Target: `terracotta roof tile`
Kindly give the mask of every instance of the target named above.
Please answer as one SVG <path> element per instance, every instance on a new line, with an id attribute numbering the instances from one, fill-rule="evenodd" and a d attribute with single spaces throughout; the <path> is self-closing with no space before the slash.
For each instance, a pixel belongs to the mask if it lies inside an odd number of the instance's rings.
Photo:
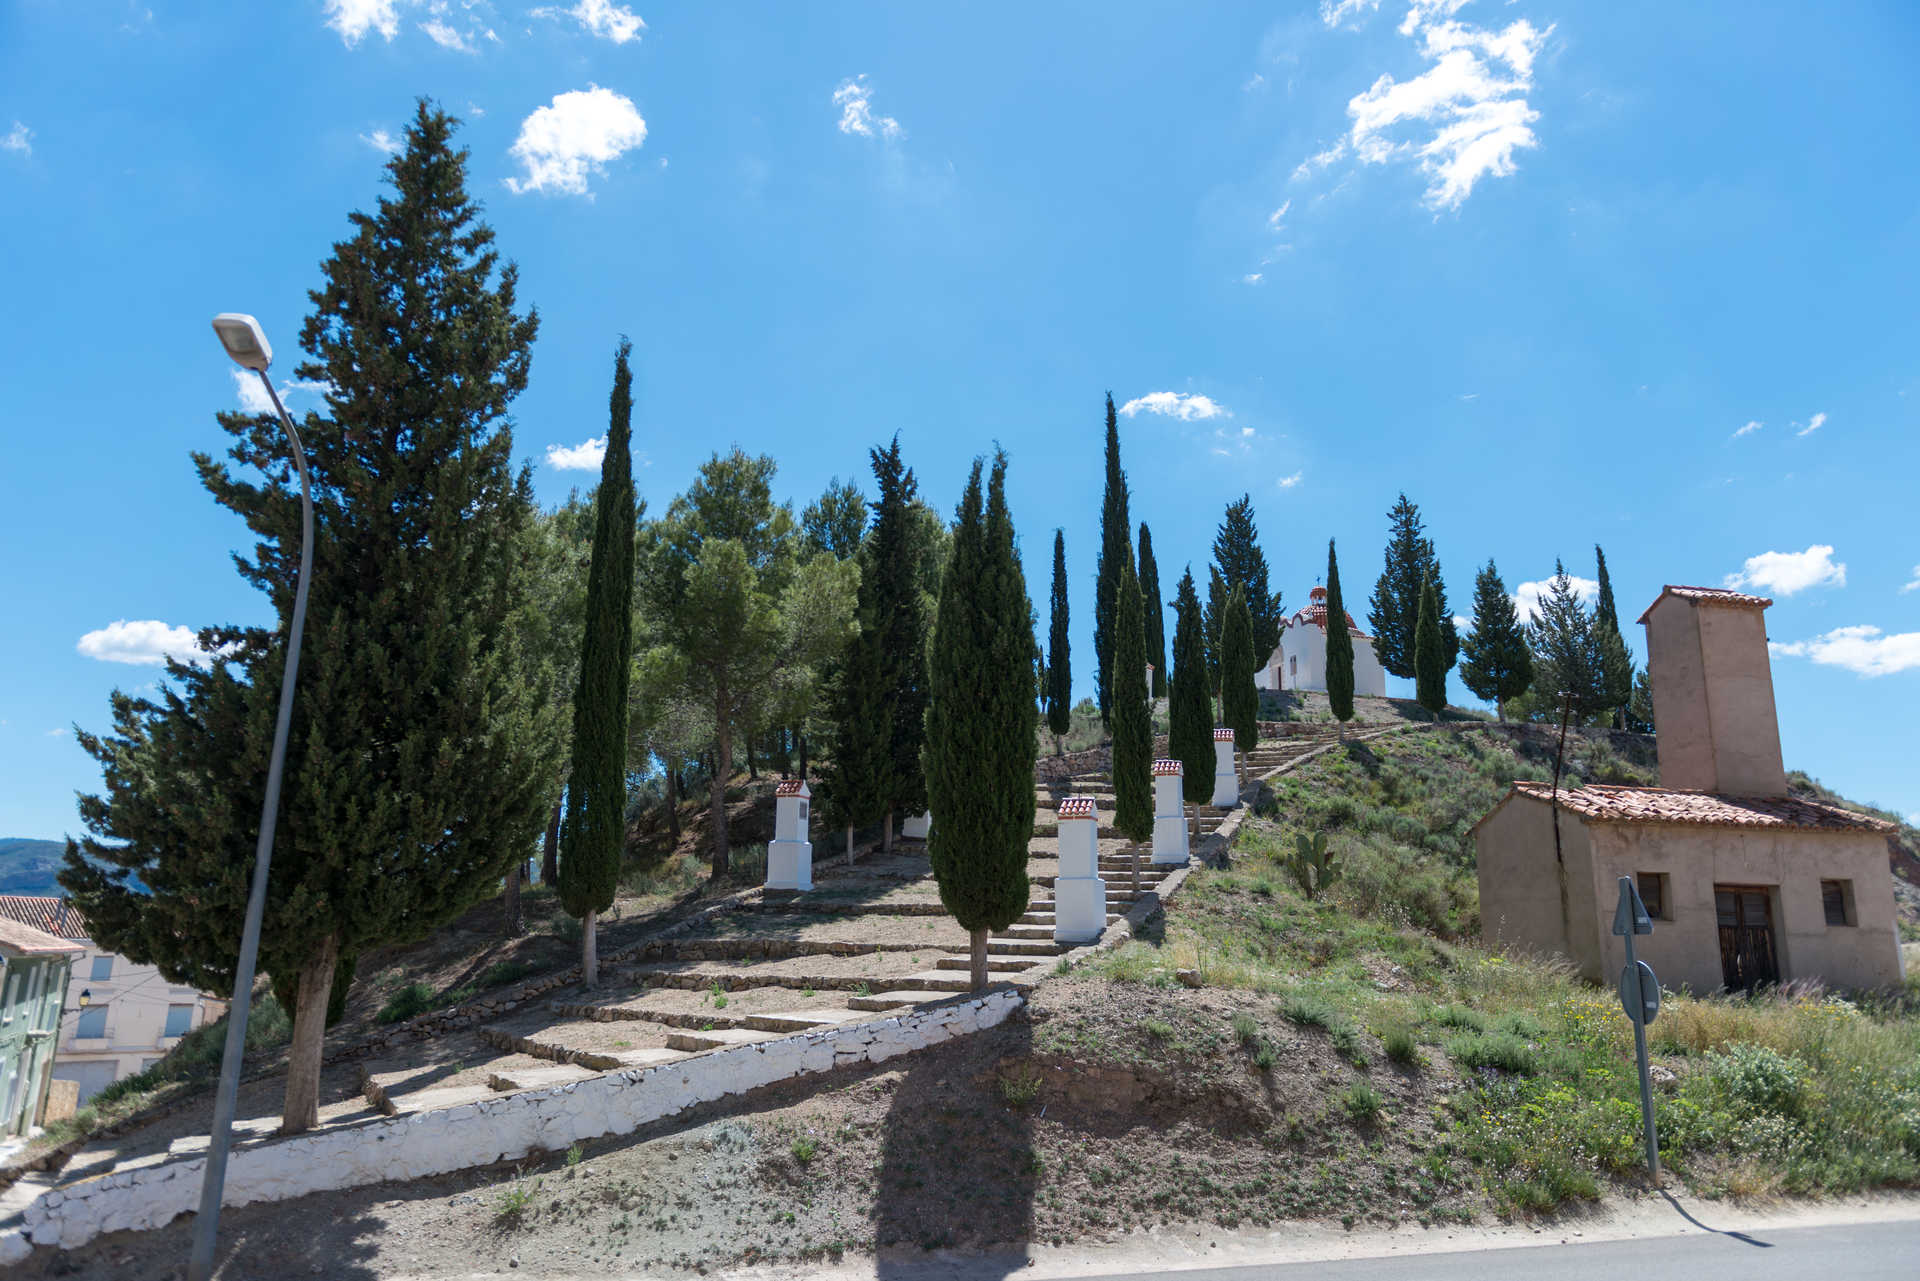
<path id="1" fill-rule="evenodd" d="M 59 938 L 82 940 L 89 939 L 86 923 L 69 901 L 62 897 L 46 896 L 0 895 L 0 917 L 14 921 Z"/>
<path id="2" fill-rule="evenodd" d="M 775 791 L 775 797 L 795 797 L 803 795 L 804 780 L 796 779 L 782 779 L 777 785 Z"/>
<path id="3" fill-rule="evenodd" d="M 1089 796 L 1069 796 L 1061 800 L 1057 806 L 1057 817 L 1062 820 L 1071 819 L 1091 819 L 1098 818 L 1094 799 Z"/>
<path id="4" fill-rule="evenodd" d="M 1327 612 L 1323 598 L 1297 612 L 1289 621 L 1288 626 L 1318 626 L 1325 632 Z M 1370 636 L 1360 630 L 1349 611 L 1346 615 L 1349 633 L 1357 639 L 1371 640 Z"/>
<path id="5" fill-rule="evenodd" d="M 1637 621 L 1644 624 L 1654 608 L 1669 595 L 1699 603 L 1744 608 L 1768 608 L 1774 603 L 1770 598 L 1723 589 L 1695 586 L 1669 584 L 1664 587 L 1662 593 L 1643 613 Z"/>
<path id="6" fill-rule="evenodd" d="M 1152 767 L 1153 776 L 1184 776 L 1184 763 L 1177 759 L 1162 758 L 1154 761 Z"/>
<path id="7" fill-rule="evenodd" d="M 86 949 L 80 945 L 8 918 L 0 917 L 0 948 L 27 956 L 55 956 L 83 954 Z"/>
<path id="8" fill-rule="evenodd" d="M 1215 742 L 1226 741 L 1232 741 L 1235 737 L 1234 732 L 1231 728 L 1223 727 L 1214 728 L 1213 734 L 1213 738 Z"/>
<path id="9" fill-rule="evenodd" d="M 1776 829 L 1875 832 L 1892 831 L 1894 824 L 1836 807 L 1792 797 L 1752 797 L 1651 787 L 1590 785 L 1559 792 L 1559 802 L 1565 809 L 1597 823 L 1634 823 L 1693 825 L 1763 830 Z M 1513 793 L 1549 802 L 1553 789 L 1549 783 L 1524 781 L 1513 784 Z"/>

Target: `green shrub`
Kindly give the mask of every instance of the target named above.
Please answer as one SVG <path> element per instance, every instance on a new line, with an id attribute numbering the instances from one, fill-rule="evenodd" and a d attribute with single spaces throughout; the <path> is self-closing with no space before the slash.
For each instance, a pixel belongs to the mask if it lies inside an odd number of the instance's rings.
<path id="1" fill-rule="evenodd" d="M 1250 1015 L 1243 1011 L 1232 1016 L 1231 1025 L 1236 1039 L 1241 1046 L 1250 1048 L 1256 1044 L 1259 1038 L 1259 1029 L 1257 1021 Z"/>
<path id="2" fill-rule="evenodd" d="M 803 1165 L 809 1164 L 818 1155 L 818 1145 L 816 1140 L 809 1136 L 801 1136 L 793 1140 L 790 1149 L 791 1153 L 796 1160 Z"/>
<path id="3" fill-rule="evenodd" d="M 533 963 L 521 961 L 501 961 L 490 965 L 476 980 L 474 986 L 481 990 L 487 990 L 516 982 L 538 972 L 541 967 Z"/>
<path id="4" fill-rule="evenodd" d="M 1760 1115 L 1793 1118 L 1801 1114 L 1808 1074 L 1806 1066 L 1797 1059 L 1764 1046 L 1736 1043 L 1723 1052 L 1705 1055 L 1709 1075 L 1730 1107 L 1736 1114 L 1749 1117 Z"/>
<path id="5" fill-rule="evenodd" d="M 1511 1033 L 1500 1032 L 1487 1034 L 1469 1034 L 1448 1039 L 1445 1043 L 1446 1052 L 1460 1066 L 1470 1069 L 1493 1067 L 1512 1074 L 1530 1076 L 1539 1070 L 1539 1056 L 1532 1046 Z"/>
<path id="6" fill-rule="evenodd" d="M 1487 1018 L 1479 1012 L 1468 1007 L 1457 1005 L 1445 1005 L 1436 1008 L 1432 1014 L 1432 1020 L 1441 1026 L 1478 1032 L 1485 1032 L 1489 1025 Z"/>
<path id="7" fill-rule="evenodd" d="M 1357 1066 L 1364 1066 L 1366 1062 L 1365 1049 L 1359 1032 L 1351 1023 L 1339 1022 L 1329 1029 L 1329 1042 L 1339 1053 Z"/>
<path id="8" fill-rule="evenodd" d="M 1395 1026 L 1387 1029 L 1381 1036 L 1384 1050 L 1389 1059 L 1399 1064 L 1410 1065 L 1418 1062 L 1419 1052 L 1418 1041 L 1413 1031 L 1405 1026 Z"/>
<path id="9" fill-rule="evenodd" d="M 1339 1023 L 1339 1015 L 1325 1000 L 1303 993 L 1294 993 L 1286 996 L 1278 1003 L 1278 1011 L 1284 1018 L 1298 1025 L 1319 1027 L 1330 1030 Z"/>
<path id="10" fill-rule="evenodd" d="M 387 1024 L 403 1021 L 441 1007 L 441 1003 L 432 987 L 426 983 L 416 982 L 399 989 L 383 1006 L 376 1016 L 376 1023 Z"/>
<path id="11" fill-rule="evenodd" d="M 1340 1096 L 1341 1102 L 1351 1119 L 1357 1124 L 1370 1124 L 1376 1120 L 1382 1110 L 1383 1102 L 1378 1092 L 1367 1081 L 1356 1081 Z"/>

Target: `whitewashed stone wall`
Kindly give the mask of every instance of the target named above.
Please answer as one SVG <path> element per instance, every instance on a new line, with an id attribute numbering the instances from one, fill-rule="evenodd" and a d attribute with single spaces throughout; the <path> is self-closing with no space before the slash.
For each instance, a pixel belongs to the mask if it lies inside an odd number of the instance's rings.
<path id="1" fill-rule="evenodd" d="M 622 1134 L 701 1104 L 799 1076 L 889 1059 L 997 1025 L 1025 1002 L 1017 992 L 1005 991 L 857 1024 L 722 1049 L 663 1065 L 610 1073 L 554 1089 L 506 1094 L 447 1109 L 375 1120 L 291 1138 L 237 1145 L 231 1153 L 223 1203 L 228 1206 L 293 1199 L 310 1193 L 428 1176 L 565 1148 L 577 1141 Z M 205 1157 L 194 1157 L 123 1171 L 61 1187 L 44 1187 L 22 1208 L 19 1220 L 0 1229 L 0 1266 L 25 1260 L 35 1245 L 74 1249 L 104 1232 L 158 1228 L 197 1205 Z M 16 1205 L 34 1188 L 25 1178 L 6 1197 Z"/>

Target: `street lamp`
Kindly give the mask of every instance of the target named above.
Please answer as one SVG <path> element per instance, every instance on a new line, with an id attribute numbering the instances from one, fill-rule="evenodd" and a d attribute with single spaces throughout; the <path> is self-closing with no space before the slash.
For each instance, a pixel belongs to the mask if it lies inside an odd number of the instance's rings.
<path id="1" fill-rule="evenodd" d="M 189 1281 L 209 1281 L 213 1272 L 215 1245 L 259 942 L 309 585 L 313 519 L 307 462 L 296 427 L 267 376 L 273 353 L 263 330 L 252 315 L 225 313 L 213 318 L 213 327 L 227 353 L 239 366 L 257 373 L 285 428 L 302 485 L 302 538 L 299 571 L 251 886 L 216 1097 L 212 1130 L 188 1270 Z"/>

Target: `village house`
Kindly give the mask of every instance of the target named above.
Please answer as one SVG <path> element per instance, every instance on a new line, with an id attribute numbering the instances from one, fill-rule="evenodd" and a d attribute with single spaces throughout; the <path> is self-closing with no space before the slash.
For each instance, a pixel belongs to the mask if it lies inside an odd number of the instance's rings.
<path id="1" fill-rule="evenodd" d="M 0 895 L 0 921 L 16 922 L 70 944 L 78 958 L 73 967 L 73 990 L 61 1018 L 52 1079 L 76 1082 L 80 1105 L 118 1079 L 140 1072 L 157 1061 L 189 1031 L 222 1015 L 227 1003 L 166 979 L 155 966 L 138 964 L 96 945 L 88 936 L 85 921 L 66 899 L 60 897 Z"/>
<path id="2" fill-rule="evenodd" d="M 1316 586 L 1310 592 L 1309 605 L 1284 622 L 1279 644 L 1256 674 L 1255 684 L 1260 689 L 1326 691 L 1327 608 L 1325 587 Z M 1385 673 L 1369 636 L 1359 630 L 1349 613 L 1345 619 L 1354 647 L 1354 695 L 1361 697 L 1385 697 Z"/>
<path id="3" fill-rule="evenodd" d="M 40 1121 L 46 1106 L 57 1030 L 66 999 L 72 961 L 84 951 L 80 946 L 26 924 L 0 917 L 0 1136 L 25 1135 Z"/>
<path id="4" fill-rule="evenodd" d="M 1565 955 L 1591 981 L 1609 981 L 1624 963 L 1623 942 L 1610 933 L 1620 876 L 1633 878 L 1655 927 L 1635 948 L 1671 989 L 1740 991 L 1799 979 L 1845 988 L 1875 988 L 1898 983 L 1903 975 L 1886 838 L 1891 825 L 1875 818 L 1789 795 L 1780 745 L 1763 613 L 1772 600 L 1720 589 L 1668 586 L 1645 613 L 1661 787 L 1583 786 L 1558 793 L 1559 861 L 1556 857 L 1554 789 L 1546 782 L 1520 782 L 1475 828 L 1482 918 L 1488 937 L 1534 952 Z"/>

